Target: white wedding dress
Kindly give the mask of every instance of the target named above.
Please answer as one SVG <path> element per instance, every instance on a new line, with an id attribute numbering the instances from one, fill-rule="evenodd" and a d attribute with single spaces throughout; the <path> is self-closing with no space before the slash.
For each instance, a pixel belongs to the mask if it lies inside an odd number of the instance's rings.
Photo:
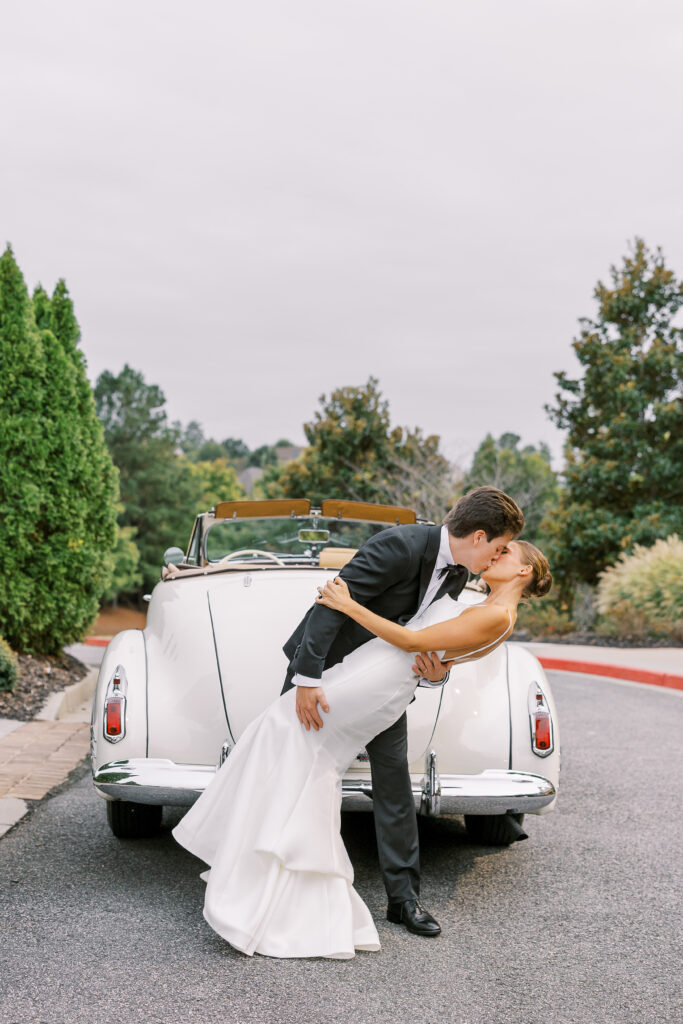
<path id="1" fill-rule="evenodd" d="M 308 957 L 351 958 L 357 949 L 376 951 L 381 946 L 369 910 L 353 888 L 353 870 L 340 834 L 341 783 L 345 770 L 366 743 L 396 721 L 409 703 L 418 680 L 411 669 L 415 657 L 376 637 L 350 654 L 339 664 L 325 671 L 321 680 L 330 708 L 321 731 L 306 731 L 295 715 L 295 688 L 287 692 L 250 723 L 206 790 L 172 832 L 178 843 L 211 866 L 202 876 L 207 881 L 204 915 L 211 927 L 236 948 L 250 955 L 255 952 L 274 957 Z M 415 629 L 453 618 L 469 607 L 444 596 L 407 624 Z"/>

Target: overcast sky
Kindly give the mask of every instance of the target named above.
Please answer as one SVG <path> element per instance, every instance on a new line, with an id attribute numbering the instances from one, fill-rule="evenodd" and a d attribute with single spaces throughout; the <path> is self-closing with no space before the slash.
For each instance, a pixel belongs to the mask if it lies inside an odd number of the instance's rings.
<path id="1" fill-rule="evenodd" d="M 446 454 L 464 464 L 487 432 L 516 431 L 527 442 L 548 441 L 560 466 L 561 438 L 542 409 L 555 395 L 553 371 L 576 368 L 571 346 L 579 316 L 594 313 L 593 286 L 626 251 L 628 240 L 639 234 L 683 276 L 683 5 L 677 0 L 479 0 L 475 3 L 390 0 L 202 0 L 3 1 L 0 28 L 0 223 L 31 288 L 65 278 L 74 300 L 91 378 L 128 362 L 165 391 L 170 419 L 200 420 L 209 436 L 240 436 L 252 447 L 284 437 L 303 444 L 302 423 L 312 415 L 322 392 L 377 376 L 395 422 L 440 434 Z"/>

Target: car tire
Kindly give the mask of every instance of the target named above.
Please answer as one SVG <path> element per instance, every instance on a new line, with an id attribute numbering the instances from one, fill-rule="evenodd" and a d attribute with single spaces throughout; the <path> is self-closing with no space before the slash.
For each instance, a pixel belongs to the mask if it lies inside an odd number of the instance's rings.
<path id="1" fill-rule="evenodd" d="M 160 829 L 163 808 L 159 805 L 140 804 L 126 801 L 107 801 L 107 820 L 113 833 L 116 837 L 124 839 L 145 838 L 154 836 Z"/>
<path id="2" fill-rule="evenodd" d="M 524 817 L 524 813 L 510 813 L 499 815 L 465 815 L 464 820 L 468 835 L 471 840 L 479 844 L 493 846 L 507 846 L 516 841 L 526 839 L 527 835 L 521 827 Z"/>

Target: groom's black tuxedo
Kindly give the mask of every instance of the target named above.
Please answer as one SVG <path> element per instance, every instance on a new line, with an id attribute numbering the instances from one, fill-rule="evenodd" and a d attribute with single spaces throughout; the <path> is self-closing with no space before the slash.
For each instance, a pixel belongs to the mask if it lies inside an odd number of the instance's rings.
<path id="1" fill-rule="evenodd" d="M 383 617 L 402 624 L 410 619 L 419 608 L 432 575 L 440 544 L 441 526 L 397 526 L 380 532 L 366 542 L 338 574 L 345 580 L 354 599 Z M 323 670 L 339 662 L 348 654 L 372 638 L 373 634 L 342 613 L 320 605 L 313 605 L 282 649 L 290 661 L 288 676 L 283 692 L 291 687 L 290 676 L 296 672 L 312 678 L 320 678 Z M 468 571 L 462 566 L 462 574 L 446 579 L 436 595 L 457 597 L 467 581 Z"/>
<path id="2" fill-rule="evenodd" d="M 365 543 L 339 574 L 347 583 L 353 599 L 384 617 L 400 623 L 408 621 L 419 608 L 432 576 L 440 546 L 441 526 L 409 525 L 383 530 Z M 380 864 L 390 903 L 413 899 L 419 895 L 419 850 L 416 815 L 407 759 L 407 722 L 405 712 L 397 722 L 367 744 L 372 773 L 373 801 Z M 372 638 L 372 634 L 344 614 L 320 605 L 313 605 L 282 649 L 290 661 L 282 693 L 293 687 L 292 678 L 295 672 L 319 680 L 324 669 L 338 663 L 348 654 Z M 460 567 L 462 571 L 447 577 L 435 595 L 457 597 L 468 580 L 467 569 Z"/>

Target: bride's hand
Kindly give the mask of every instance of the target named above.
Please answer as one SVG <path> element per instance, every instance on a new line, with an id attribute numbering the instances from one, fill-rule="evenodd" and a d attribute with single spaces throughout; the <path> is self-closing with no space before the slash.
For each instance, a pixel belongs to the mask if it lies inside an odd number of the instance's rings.
<path id="1" fill-rule="evenodd" d="M 318 588 L 319 594 L 316 599 L 316 603 L 324 605 L 329 608 L 343 612 L 346 612 L 354 602 L 351 596 L 347 585 L 341 577 L 336 577 L 335 579 L 326 583 L 324 587 Z"/>

